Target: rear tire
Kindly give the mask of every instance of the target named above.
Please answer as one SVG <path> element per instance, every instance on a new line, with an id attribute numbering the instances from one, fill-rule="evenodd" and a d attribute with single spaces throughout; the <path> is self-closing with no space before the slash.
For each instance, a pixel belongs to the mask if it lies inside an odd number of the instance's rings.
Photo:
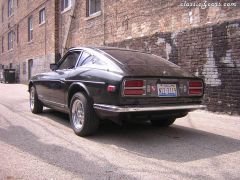
<path id="1" fill-rule="evenodd" d="M 153 126 L 162 127 L 167 127 L 171 125 L 175 122 L 176 118 L 164 118 L 162 119 L 151 119 L 151 123 Z"/>
<path id="2" fill-rule="evenodd" d="M 42 113 L 43 109 L 43 105 L 42 103 L 38 98 L 37 92 L 34 86 L 33 85 L 30 89 L 30 108 L 32 113 L 37 114 Z"/>
<path id="3" fill-rule="evenodd" d="M 88 98 L 82 93 L 77 93 L 73 95 L 70 106 L 70 121 L 72 128 L 77 135 L 82 137 L 90 135 L 96 132 L 99 126 L 99 120 L 96 115 L 94 111 L 93 107 Z"/>

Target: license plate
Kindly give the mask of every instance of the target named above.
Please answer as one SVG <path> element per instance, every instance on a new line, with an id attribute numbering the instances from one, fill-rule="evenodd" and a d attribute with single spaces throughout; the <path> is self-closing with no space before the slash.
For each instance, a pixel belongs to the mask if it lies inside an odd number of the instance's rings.
<path id="1" fill-rule="evenodd" d="M 159 97 L 176 97 L 177 95 L 177 88 L 176 84 L 157 84 L 158 94 Z"/>

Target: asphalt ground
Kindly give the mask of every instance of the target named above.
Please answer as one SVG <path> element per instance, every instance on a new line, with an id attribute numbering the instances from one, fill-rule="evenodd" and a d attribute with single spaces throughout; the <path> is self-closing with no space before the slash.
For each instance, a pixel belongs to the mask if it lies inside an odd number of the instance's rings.
<path id="1" fill-rule="evenodd" d="M 69 120 L 68 115 L 60 113 L 50 109 L 45 109 L 43 113 L 39 115 L 35 115 L 30 112 L 28 98 L 27 85 L 0 84 L 0 179 L 107 179 L 212 179 L 240 179 L 240 116 L 234 116 L 222 115 L 201 111 L 196 111 L 189 113 L 186 117 L 178 119 L 173 126 L 166 128 L 161 128 L 153 127 L 148 123 L 131 123 L 121 127 L 110 122 L 106 122 L 102 123 L 98 133 L 93 136 L 85 138 L 79 137 L 74 134 L 69 124 Z"/>

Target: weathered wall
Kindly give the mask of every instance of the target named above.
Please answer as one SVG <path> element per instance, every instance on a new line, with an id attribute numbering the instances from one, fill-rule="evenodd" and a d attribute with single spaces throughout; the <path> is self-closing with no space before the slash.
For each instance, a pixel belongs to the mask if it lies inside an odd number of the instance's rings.
<path id="1" fill-rule="evenodd" d="M 206 90 L 204 99 L 206 104 L 208 105 L 208 109 L 212 111 L 225 112 L 229 113 L 240 114 L 240 83 L 239 79 L 240 77 L 240 20 L 228 22 L 212 26 L 208 26 L 180 31 L 176 33 L 155 33 L 154 35 L 137 38 L 116 43 L 109 44 L 109 46 L 114 46 L 147 51 L 161 56 L 171 61 L 176 63 L 185 69 L 191 72 L 197 76 L 201 77 L 205 80 Z"/>
<path id="2" fill-rule="evenodd" d="M 206 94 L 204 98 L 209 110 L 213 111 L 224 112 L 231 114 L 240 114 L 240 83 L 239 79 L 240 67 L 240 5 L 237 0 L 229 1 L 225 0 L 217 1 L 210 0 L 205 4 L 199 7 L 190 7 L 189 2 L 193 3 L 206 2 L 204 1 L 187 1 L 184 5 L 184 1 L 172 0 L 161 1 L 157 0 L 148 1 L 140 0 L 131 1 L 123 0 L 105 0 L 104 5 L 102 2 L 102 11 L 100 15 L 90 18 L 86 16 L 86 1 L 78 1 L 77 6 L 78 11 L 75 14 L 69 40 L 69 46 L 84 45 L 104 45 L 131 48 L 150 52 L 162 56 L 201 77 L 205 80 L 206 86 Z"/>

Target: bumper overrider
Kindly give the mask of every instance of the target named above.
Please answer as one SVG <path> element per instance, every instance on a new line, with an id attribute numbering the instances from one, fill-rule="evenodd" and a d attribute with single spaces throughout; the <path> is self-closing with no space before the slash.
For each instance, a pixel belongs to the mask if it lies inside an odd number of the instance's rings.
<path id="1" fill-rule="evenodd" d="M 162 106 L 120 106 L 101 104 L 94 104 L 94 109 L 98 111 L 103 111 L 111 113 L 120 113 L 137 112 L 144 112 L 161 111 L 167 111 L 184 110 L 189 111 L 199 109 L 204 109 L 207 107 L 204 105 L 180 105 Z"/>

